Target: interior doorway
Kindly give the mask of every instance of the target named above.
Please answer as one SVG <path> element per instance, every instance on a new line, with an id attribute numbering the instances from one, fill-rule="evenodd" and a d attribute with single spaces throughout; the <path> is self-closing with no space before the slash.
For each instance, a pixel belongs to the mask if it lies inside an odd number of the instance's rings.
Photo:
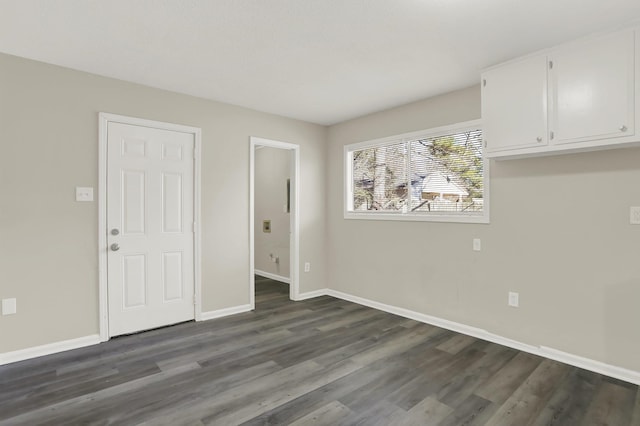
<path id="1" fill-rule="evenodd" d="M 255 277 L 256 273 L 262 276 L 289 284 L 289 298 L 297 301 L 299 293 L 299 193 L 300 189 L 299 182 L 300 164 L 299 145 L 255 137 L 250 137 L 250 236 L 250 266 L 249 287 L 251 308 L 255 310 Z"/>

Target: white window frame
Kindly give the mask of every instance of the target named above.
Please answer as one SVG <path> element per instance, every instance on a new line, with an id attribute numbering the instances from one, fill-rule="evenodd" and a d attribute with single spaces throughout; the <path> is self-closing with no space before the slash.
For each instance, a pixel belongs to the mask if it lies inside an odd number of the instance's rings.
<path id="1" fill-rule="evenodd" d="M 419 139 L 433 138 L 473 130 L 482 129 L 482 120 L 473 120 L 454 124 L 372 140 L 352 144 L 344 145 L 344 219 L 384 220 L 444 222 L 463 223 L 477 223 L 486 224 L 490 223 L 490 160 L 486 157 L 483 146 L 483 213 L 468 213 L 460 212 L 456 213 L 442 212 L 411 212 L 353 211 L 353 152 L 364 149 Z"/>

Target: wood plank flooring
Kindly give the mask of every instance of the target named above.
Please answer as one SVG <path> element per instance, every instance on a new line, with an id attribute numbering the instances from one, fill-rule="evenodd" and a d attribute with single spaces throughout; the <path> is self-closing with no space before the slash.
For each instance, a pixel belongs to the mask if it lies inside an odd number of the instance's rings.
<path id="1" fill-rule="evenodd" d="M 287 285 L 258 277 L 256 285 L 256 311 L 199 323 L 192 322 L 113 339 L 103 344 L 0 367 L 0 425 L 150 424 L 155 425 L 440 425 L 640 425 L 640 398 L 639 387 L 526 353 L 333 298 L 321 297 L 302 302 L 289 302 Z"/>

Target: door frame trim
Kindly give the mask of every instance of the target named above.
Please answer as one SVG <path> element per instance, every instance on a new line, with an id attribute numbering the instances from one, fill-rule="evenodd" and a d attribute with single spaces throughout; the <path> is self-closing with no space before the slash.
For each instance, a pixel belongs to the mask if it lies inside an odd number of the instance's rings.
<path id="1" fill-rule="evenodd" d="M 108 113 L 102 112 L 98 114 L 99 121 L 98 190 L 98 271 L 99 293 L 99 319 L 100 341 L 109 341 L 108 318 L 108 300 L 107 253 L 107 133 L 109 123 L 113 122 L 192 134 L 194 135 L 194 257 L 194 317 L 196 321 L 200 321 L 202 317 L 201 272 L 201 129 L 194 127 Z"/>
<path id="2" fill-rule="evenodd" d="M 299 196 L 300 192 L 300 145 L 251 136 L 250 141 L 249 214 L 249 295 L 251 310 L 255 309 L 255 227 L 255 153 L 257 145 L 288 150 L 292 152 L 292 160 L 291 197 L 290 224 L 291 228 L 290 245 L 290 288 L 289 295 L 291 300 L 299 300 L 299 258 L 300 242 L 299 238 L 300 222 Z"/>

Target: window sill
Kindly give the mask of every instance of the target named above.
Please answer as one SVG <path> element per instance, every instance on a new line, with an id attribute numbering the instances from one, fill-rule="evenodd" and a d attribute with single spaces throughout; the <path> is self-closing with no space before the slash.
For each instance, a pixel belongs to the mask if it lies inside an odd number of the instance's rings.
<path id="1" fill-rule="evenodd" d="M 433 214 L 415 213 L 403 213 L 365 212 L 353 212 L 347 211 L 343 214 L 345 219 L 367 220 L 409 221 L 430 222 L 459 223 L 490 224 L 490 220 L 488 212 L 481 215 L 473 214 L 466 214 L 452 215 L 432 213 Z"/>

